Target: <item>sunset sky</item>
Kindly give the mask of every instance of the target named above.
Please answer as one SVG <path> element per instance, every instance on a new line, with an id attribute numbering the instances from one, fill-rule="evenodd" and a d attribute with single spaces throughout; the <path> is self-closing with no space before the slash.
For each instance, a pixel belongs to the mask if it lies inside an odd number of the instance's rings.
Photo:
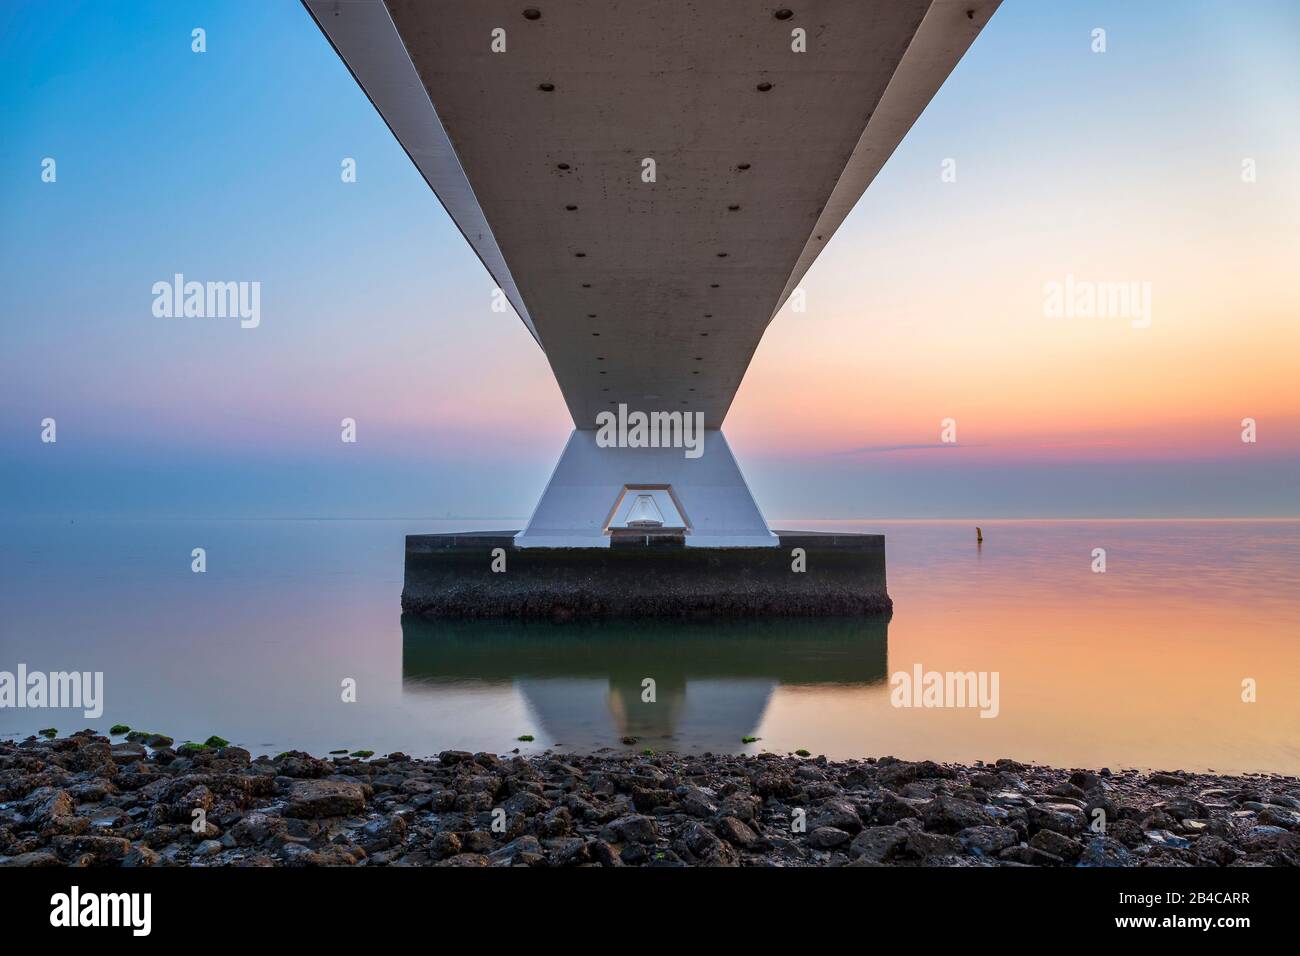
<path id="1" fill-rule="evenodd" d="M 724 428 L 768 518 L 1300 515 L 1300 6 L 1290 0 L 1162 0 L 1076 3 L 1006 0 L 804 280 L 807 311 L 782 310 L 761 344 Z M 527 516 L 572 426 L 544 356 L 516 316 L 490 310 L 493 283 L 332 49 L 296 0 L 259 2 L 51 3 L 0 6 L 0 462 L 3 514 L 196 516 Z M 151 286 L 180 272 L 191 278 L 261 282 L 261 324 L 153 316 Z M 1074 281 L 1150 283 L 1150 327 L 1137 328 L 1128 317 L 1051 317 L 1044 312 L 1044 285 Z M 341 418 L 357 419 L 359 443 L 339 442 Z M 40 421 L 57 419 L 58 444 L 41 444 Z M 341 158 L 357 159 L 358 182 L 340 182 Z M 958 444 L 940 444 L 942 419 L 956 420 Z M 191 53 L 190 30 L 205 28 L 209 52 Z M 1241 442 L 1241 420 L 1256 419 L 1258 442 Z M 41 182 L 43 158 L 57 160 L 57 182 Z M 1107 52 L 1093 53 L 1091 32 L 1105 28 Z M 944 160 L 955 160 L 956 182 L 941 181 Z"/>

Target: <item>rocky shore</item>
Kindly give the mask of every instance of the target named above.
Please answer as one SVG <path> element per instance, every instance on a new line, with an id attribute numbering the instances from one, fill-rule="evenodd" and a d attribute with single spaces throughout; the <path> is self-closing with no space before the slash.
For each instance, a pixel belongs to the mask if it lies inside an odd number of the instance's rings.
<path id="1" fill-rule="evenodd" d="M 0 866 L 303 866 L 707 865 L 712 866 L 1295 866 L 1300 864 L 1300 781 L 1293 777 L 1063 770 L 1002 760 L 969 766 L 875 758 L 845 761 L 780 755 L 476 754 L 448 750 L 434 759 L 356 755 L 320 759 L 298 751 L 258 759 L 218 738 L 177 748 L 158 735 L 121 743 L 86 730 L 68 737 L 0 743 Z"/>

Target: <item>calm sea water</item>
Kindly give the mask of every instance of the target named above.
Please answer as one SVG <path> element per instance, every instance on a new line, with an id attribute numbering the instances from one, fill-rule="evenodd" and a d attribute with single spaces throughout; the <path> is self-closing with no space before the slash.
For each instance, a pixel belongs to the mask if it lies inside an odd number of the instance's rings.
<path id="1" fill-rule="evenodd" d="M 877 755 L 968 761 L 1006 756 L 1060 765 L 1300 772 L 1300 522 L 985 522 L 981 549 L 971 522 L 793 522 L 797 527 L 886 533 L 889 586 L 897 608 L 891 621 L 758 621 L 716 625 L 649 622 L 595 625 L 429 623 L 402 619 L 399 608 L 404 534 L 494 527 L 491 521 L 32 521 L 0 523 L 0 669 L 103 671 L 106 703 L 102 719 L 88 720 L 78 711 L 0 709 L 0 735 L 24 735 L 51 725 L 63 732 L 122 723 L 186 740 L 218 734 L 254 751 L 360 749 L 428 755 L 443 749 L 621 749 L 624 735 L 639 737 L 636 747 L 690 751 L 808 750 L 834 757 Z M 926 670 L 999 672 L 999 714 L 990 720 L 971 710 L 902 709 L 891 706 L 889 674 L 920 664 Z M 207 572 L 190 572 L 194 547 L 207 549 Z M 655 678 L 657 702 L 641 702 L 641 680 Z M 1107 573 L 1092 572 L 1093 548 L 1106 548 Z M 341 701 L 343 679 L 356 680 L 357 702 Z M 1257 701 L 1241 700 L 1245 679 L 1256 681 Z"/>

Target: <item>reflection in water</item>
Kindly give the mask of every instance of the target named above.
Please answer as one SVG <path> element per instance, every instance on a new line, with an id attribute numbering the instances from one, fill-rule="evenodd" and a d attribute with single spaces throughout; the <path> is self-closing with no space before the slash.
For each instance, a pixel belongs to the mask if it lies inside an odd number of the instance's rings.
<path id="1" fill-rule="evenodd" d="M 679 749 L 684 745 L 734 751 L 741 737 L 752 734 L 760 724 L 774 688 L 781 686 L 837 685 L 846 688 L 884 682 L 887 670 L 887 621 L 882 618 L 845 620 L 789 619 L 719 623 L 646 620 L 555 625 L 546 622 L 434 621 L 403 615 L 402 669 L 404 693 L 431 694 L 468 683 L 511 686 L 521 694 L 546 738 L 569 747 L 620 746 L 624 736 L 636 737 L 638 747 Z M 654 680 L 654 701 L 643 700 L 643 680 Z"/>
<path id="2" fill-rule="evenodd" d="M 596 627 L 399 622 L 404 534 L 462 530 L 465 524 L 423 521 L 62 521 L 35 518 L 0 523 L 0 669 L 104 671 L 105 713 L 95 720 L 76 710 L 0 709 L 0 734 L 24 736 L 44 727 L 107 730 L 117 722 L 197 741 L 215 733 L 259 753 L 348 748 L 427 755 L 445 751 L 618 747 L 624 733 L 645 738 L 635 749 L 740 751 L 744 734 L 763 738 L 749 750 L 805 748 L 832 758 L 879 756 L 966 762 L 1011 757 L 1061 766 L 1300 772 L 1300 520 L 1155 522 L 979 522 L 986 540 L 979 549 L 972 522 L 807 522 L 814 530 L 886 531 L 893 613 L 886 666 L 883 624 L 859 621 L 668 622 Z M 972 709 L 894 708 L 887 673 L 923 669 L 998 672 L 999 717 L 985 720 Z M 219 557 L 202 576 L 189 573 L 190 551 L 199 543 Z M 657 680 L 658 705 L 641 705 L 640 680 Z M 1108 574 L 1089 570 L 1095 547 L 1107 548 Z M 357 701 L 340 700 L 342 679 L 356 680 Z M 1242 701 L 1243 679 L 1258 684 L 1257 701 Z"/>

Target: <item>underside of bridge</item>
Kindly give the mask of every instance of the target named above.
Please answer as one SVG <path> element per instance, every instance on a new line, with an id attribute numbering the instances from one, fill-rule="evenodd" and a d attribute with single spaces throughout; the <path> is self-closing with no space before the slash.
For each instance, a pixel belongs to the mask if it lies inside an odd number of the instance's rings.
<path id="1" fill-rule="evenodd" d="M 606 547 L 621 532 L 618 513 L 632 491 L 649 494 L 632 512 L 671 510 L 662 529 L 703 548 L 776 545 L 719 430 L 766 327 L 995 10 L 1000 0 L 810 0 L 789 6 L 758 0 L 428 0 L 301 0 L 546 354 L 576 428 L 534 517 L 516 540 L 517 547 Z M 599 441 L 600 415 L 621 408 L 650 414 L 679 412 L 699 421 L 710 436 L 702 457 Z"/>

